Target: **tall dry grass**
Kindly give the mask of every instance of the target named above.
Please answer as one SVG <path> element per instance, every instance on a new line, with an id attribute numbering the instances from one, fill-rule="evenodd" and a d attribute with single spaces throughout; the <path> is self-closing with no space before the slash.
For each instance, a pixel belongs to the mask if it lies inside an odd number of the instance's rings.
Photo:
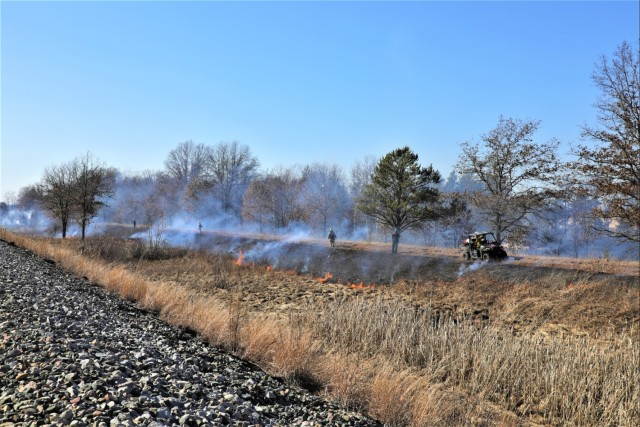
<path id="1" fill-rule="evenodd" d="M 480 395 L 522 416 L 534 416 L 552 424 L 576 422 L 581 425 L 631 425 L 640 418 L 638 403 L 640 399 L 640 342 L 635 331 L 622 340 L 603 346 L 595 346 L 586 338 L 570 338 L 552 340 L 537 336 L 514 336 L 505 331 L 461 321 L 452 317 L 444 318 L 430 309 L 417 310 L 395 301 L 368 298 L 347 300 L 339 304 L 327 304 L 321 317 L 313 316 L 300 319 L 318 339 L 336 351 L 352 352 L 369 357 L 382 357 L 396 367 L 414 368 L 427 373 L 432 383 L 440 383 L 465 390 L 474 395 Z"/>
<path id="2" fill-rule="evenodd" d="M 222 346 L 260 365 L 266 370 L 307 388 L 320 391 L 345 405 L 366 410 L 386 424 L 397 426 L 462 425 L 521 425 L 530 421 L 554 425 L 634 425 L 639 418 L 640 343 L 636 331 L 607 345 L 595 346 L 585 339 L 552 340 L 528 336 L 514 336 L 505 331 L 442 315 L 428 308 L 416 309 L 385 297 L 327 302 L 319 317 L 317 308 L 288 319 L 255 319 L 242 307 L 240 289 L 230 303 L 161 282 L 151 282 L 122 266 L 92 259 L 57 241 L 21 236 L 0 230 L 0 237 L 52 259 L 62 266 L 158 313 L 169 322 L 193 329 L 214 345 Z M 216 283 L 226 287 L 233 270 L 228 259 L 220 258 L 220 266 L 212 265 Z"/>

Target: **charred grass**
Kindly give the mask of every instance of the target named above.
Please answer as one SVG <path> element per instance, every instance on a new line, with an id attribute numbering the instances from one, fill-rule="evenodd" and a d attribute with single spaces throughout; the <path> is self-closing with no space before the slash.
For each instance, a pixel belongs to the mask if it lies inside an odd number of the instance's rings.
<path id="1" fill-rule="evenodd" d="M 356 290 L 339 283 L 320 283 L 317 277 L 284 270 L 269 270 L 263 265 L 235 265 L 237 254 L 162 248 L 152 256 L 127 239 L 86 241 L 40 239 L 0 232 L 0 237 L 38 253 L 148 309 L 157 311 L 165 320 L 197 331 L 203 338 L 256 363 L 271 373 L 351 407 L 362 409 L 389 425 L 633 425 L 640 417 L 640 339 L 640 288 L 636 276 L 614 276 L 586 269 L 554 268 L 540 269 L 536 266 L 490 266 L 456 278 L 457 265 L 447 262 L 428 280 L 398 278 L 394 283 Z M 341 260 L 334 251 L 332 262 L 344 264 L 359 263 L 356 248 L 351 248 Z M 407 271 L 417 272 L 425 266 L 415 267 L 413 261 Z M 375 254 L 368 262 L 376 264 Z"/>

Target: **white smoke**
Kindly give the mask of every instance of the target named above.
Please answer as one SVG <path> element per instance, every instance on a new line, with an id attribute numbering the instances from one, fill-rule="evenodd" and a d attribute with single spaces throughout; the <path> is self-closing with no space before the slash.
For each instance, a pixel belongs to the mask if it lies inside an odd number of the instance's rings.
<path id="1" fill-rule="evenodd" d="M 0 227 L 16 231 L 26 231 L 34 233 L 43 234 L 50 232 L 53 228 L 53 221 L 38 209 L 20 209 L 16 207 L 10 207 L 0 210 Z"/>
<path id="2" fill-rule="evenodd" d="M 468 265 L 464 264 L 460 265 L 460 267 L 457 274 L 457 277 L 461 277 L 466 274 L 475 271 L 479 270 L 483 268 L 487 265 L 488 265 L 489 261 L 478 260 L 473 263 Z"/>

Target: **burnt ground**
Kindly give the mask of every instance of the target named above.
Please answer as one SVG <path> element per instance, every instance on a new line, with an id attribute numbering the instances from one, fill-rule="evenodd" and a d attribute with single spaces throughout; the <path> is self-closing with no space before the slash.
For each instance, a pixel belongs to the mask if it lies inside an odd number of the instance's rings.
<path id="1" fill-rule="evenodd" d="M 328 271 L 334 277 L 329 282 L 384 284 L 391 284 L 401 280 L 420 280 L 437 277 L 446 280 L 456 280 L 459 268 L 459 261 L 452 257 L 445 257 L 423 253 L 413 247 L 412 252 L 402 251 L 398 254 L 392 254 L 385 248 L 375 244 L 366 244 L 353 242 L 343 242 L 332 248 L 323 242 L 309 241 L 294 241 L 247 237 L 241 238 L 232 237 L 230 242 L 226 236 L 210 234 L 197 240 L 197 247 L 219 252 L 231 247 L 230 253 L 239 257 L 242 250 L 244 263 L 268 266 L 282 270 L 291 270 L 316 277 L 324 277 Z"/>
<path id="2" fill-rule="evenodd" d="M 578 335 L 601 339 L 614 337 L 623 331 L 636 330 L 640 327 L 640 289 L 638 264 L 633 262 L 598 260 L 579 260 L 545 257 L 516 256 L 502 262 L 464 262 L 457 250 L 406 245 L 400 245 L 399 254 L 391 254 L 389 244 L 361 242 L 340 242 L 332 249 L 324 240 L 295 240 L 259 235 L 243 235 L 212 232 L 192 235 L 189 243 L 181 233 L 176 232 L 176 237 L 200 250 L 185 252 L 183 256 L 164 260 L 137 262 L 131 266 L 148 278 L 184 286 L 231 301 L 237 297 L 249 311 L 260 315 L 287 316 L 299 311 L 321 310 L 324 303 L 352 298 L 380 298 L 401 301 L 414 308 L 429 307 L 444 314 L 475 320 L 510 329 L 515 333 L 541 333 L 545 335 Z"/>

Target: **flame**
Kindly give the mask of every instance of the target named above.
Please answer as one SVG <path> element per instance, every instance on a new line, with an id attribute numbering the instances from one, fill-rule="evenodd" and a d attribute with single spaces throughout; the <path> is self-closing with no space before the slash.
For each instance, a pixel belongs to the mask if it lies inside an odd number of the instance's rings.
<path id="1" fill-rule="evenodd" d="M 325 283 L 330 279 L 333 277 L 331 273 L 327 271 L 324 278 L 317 278 L 316 280 L 321 283 Z"/>
<path id="2" fill-rule="evenodd" d="M 354 283 L 348 282 L 347 285 L 350 289 L 360 289 L 358 290 L 369 289 L 374 288 L 374 285 L 366 285 L 361 281 L 358 283 Z"/>
<path id="3" fill-rule="evenodd" d="M 366 285 L 360 280 L 359 283 L 346 280 L 345 286 L 351 289 L 369 289 L 374 288 L 374 284 Z M 239 266 L 243 266 L 247 268 L 251 268 L 262 267 L 258 266 L 255 262 L 251 263 L 245 263 L 243 251 L 239 249 L 239 255 L 237 259 L 234 264 Z M 324 277 L 319 277 L 314 279 L 320 283 L 328 283 L 333 277 L 332 273 L 326 271 Z M 296 270 L 291 269 L 284 271 L 285 274 L 292 275 L 297 275 L 299 274 Z M 265 270 L 269 272 L 274 271 L 271 265 L 264 266 Z M 342 278 L 338 278 L 336 282 L 338 284 L 343 284 Z"/>
<path id="4" fill-rule="evenodd" d="M 243 264 L 244 255 L 242 250 L 239 250 L 239 256 L 237 260 L 236 259 L 235 264 L 240 266 L 241 265 Z"/>

